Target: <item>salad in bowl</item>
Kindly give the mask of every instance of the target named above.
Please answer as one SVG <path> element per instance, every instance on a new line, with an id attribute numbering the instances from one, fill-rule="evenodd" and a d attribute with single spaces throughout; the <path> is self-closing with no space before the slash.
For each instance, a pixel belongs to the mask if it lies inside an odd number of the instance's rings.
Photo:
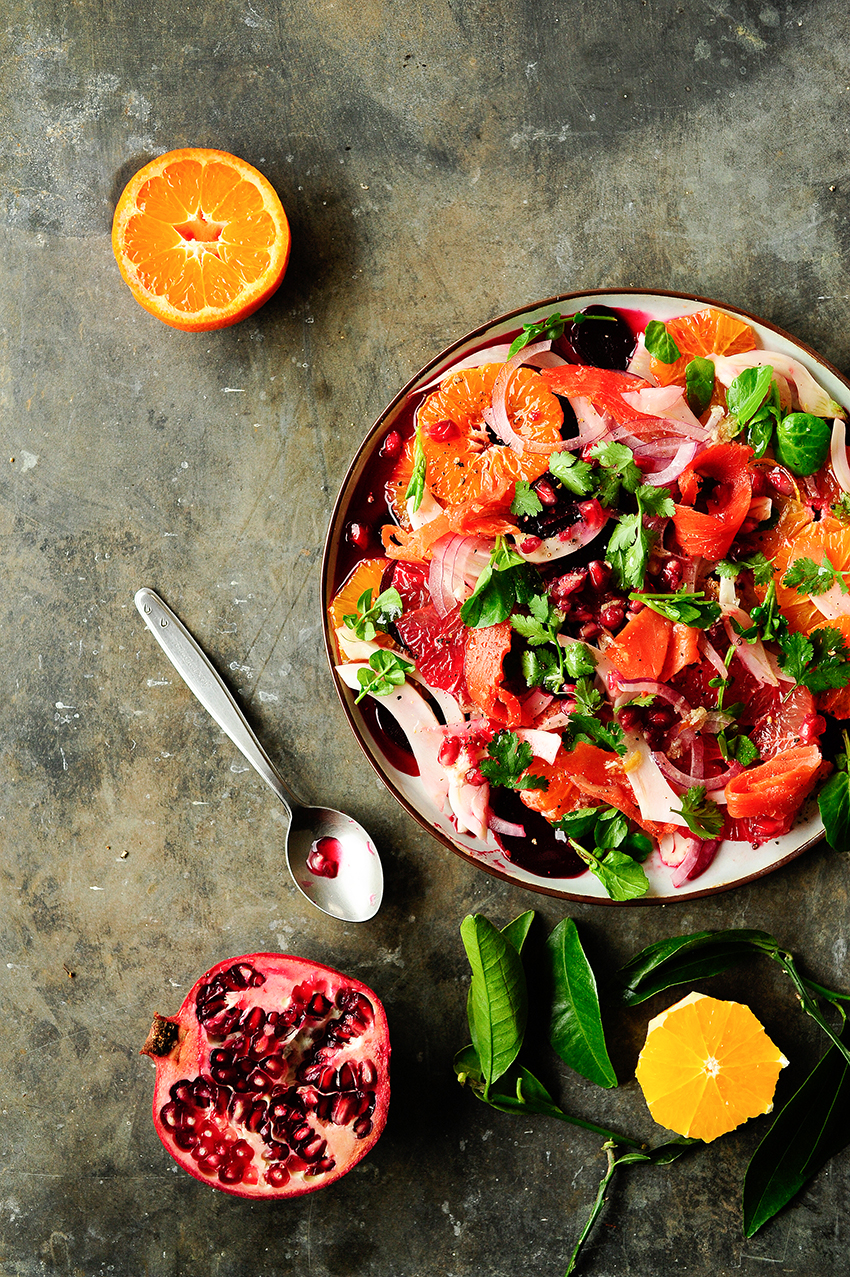
<path id="1" fill-rule="evenodd" d="M 326 551 L 325 598 L 329 651 L 349 718 L 371 759 L 402 803 L 449 845 L 485 868 L 535 889 L 580 899 L 632 902 L 704 894 L 760 875 L 824 835 L 836 847 L 850 839 L 850 791 L 844 723 L 850 712 L 850 475 L 845 437 L 848 389 L 835 371 L 786 335 L 732 309 L 673 295 L 622 293 L 559 298 L 469 336 L 407 386 L 378 422 L 343 485 Z"/>

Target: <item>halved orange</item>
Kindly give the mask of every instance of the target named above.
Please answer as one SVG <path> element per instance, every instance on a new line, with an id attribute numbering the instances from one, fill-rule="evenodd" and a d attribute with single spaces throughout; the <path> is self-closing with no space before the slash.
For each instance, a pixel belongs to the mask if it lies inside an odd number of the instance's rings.
<path id="1" fill-rule="evenodd" d="M 652 355 L 650 362 L 651 372 L 660 385 L 675 383 L 684 385 L 686 366 L 696 356 L 706 356 L 712 354 L 730 355 L 755 349 L 757 344 L 754 331 L 751 326 L 716 308 L 708 307 L 691 315 L 681 316 L 665 321 L 666 328 L 675 341 L 680 353 L 680 358 L 668 365 Z"/>
<path id="2" fill-rule="evenodd" d="M 201 148 L 188 148 L 165 153 L 142 168 L 129 182 L 118 200 L 113 221 L 112 245 L 122 276 L 139 304 L 166 324 L 185 331 L 206 331 L 230 326 L 256 311 L 279 287 L 287 267 L 291 240 L 289 226 L 280 199 L 267 179 L 250 164 L 225 152 Z"/>
<path id="3" fill-rule="evenodd" d="M 751 1118 L 771 1111 L 779 1071 L 789 1063 L 771 1040 L 752 1011 L 743 1004 L 715 999 L 693 992 L 649 1022 L 646 1041 L 638 1061 L 636 1075 L 654 1121 L 678 1134 L 710 1142 Z"/>
<path id="4" fill-rule="evenodd" d="M 477 368 L 460 370 L 447 376 L 420 408 L 419 417 L 429 487 L 438 501 L 454 505 L 483 498 L 497 503 L 508 495 L 505 504 L 509 506 L 516 480 L 532 481 L 547 471 L 549 455 L 559 441 L 563 415 L 560 404 L 538 373 L 527 367 L 518 367 L 509 382 L 506 399 L 507 414 L 513 428 L 520 437 L 547 446 L 543 453 L 525 449 L 522 453 L 494 439 L 483 417 L 492 401 L 493 386 L 502 364 L 490 363 Z"/>

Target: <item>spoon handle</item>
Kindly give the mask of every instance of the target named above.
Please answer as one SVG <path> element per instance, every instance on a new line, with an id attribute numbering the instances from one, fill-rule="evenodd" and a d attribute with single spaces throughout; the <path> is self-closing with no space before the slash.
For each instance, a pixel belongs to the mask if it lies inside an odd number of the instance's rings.
<path id="1" fill-rule="evenodd" d="M 275 767 L 264 750 L 231 693 L 203 651 L 179 619 L 154 591 L 142 587 L 134 596 L 135 604 L 145 623 L 174 667 L 203 706 L 282 802 L 291 819 L 293 800 Z"/>

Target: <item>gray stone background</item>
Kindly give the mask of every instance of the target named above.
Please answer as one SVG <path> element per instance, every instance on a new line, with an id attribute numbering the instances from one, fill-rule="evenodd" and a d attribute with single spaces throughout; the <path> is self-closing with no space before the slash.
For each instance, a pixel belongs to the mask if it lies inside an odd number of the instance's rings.
<path id="1" fill-rule="evenodd" d="M 322 647 L 318 592 L 321 547 L 338 484 L 369 423 L 412 373 L 458 335 L 506 310 L 564 290 L 623 285 L 694 292 L 739 305 L 783 326 L 850 371 L 848 185 L 850 26 L 846 4 L 757 0 L 611 0 L 607 3 L 292 0 L 7 0 L 0 58 L 0 529 L 3 551 L 2 644 L 0 1164 L 0 1275 L 39 1275 L 487 1277 L 562 1273 L 604 1165 L 597 1138 L 550 1120 L 496 1114 L 456 1087 L 450 1059 L 465 1040 L 466 965 L 457 927 L 471 909 L 502 923 L 529 906 L 538 909 L 536 945 L 565 914 L 575 917 L 603 983 L 642 944 L 682 930 L 745 925 L 773 930 L 825 984 L 846 988 L 847 857 L 817 848 L 763 882 L 691 905 L 618 909 L 573 905 L 512 888 L 468 867 L 412 822 L 381 787 L 346 728 Z M 394 1037 L 394 1088 L 390 1124 L 374 1152 L 338 1185 L 290 1204 L 252 1204 L 212 1191 L 181 1172 L 161 1148 L 150 1119 L 153 1068 L 138 1052 L 154 1010 L 172 1014 L 197 976 L 221 957 L 279 947 L 360 975 L 385 1001 Z M 127 178 L 156 153 L 185 145 L 219 146 L 256 164 L 278 188 L 294 229 L 291 266 L 277 297 L 242 325 L 211 335 L 181 335 L 140 310 L 121 280 L 109 246 L 113 205 Z M 848 1273 L 847 1153 L 838 1156 L 782 1215 L 749 1242 L 741 1234 L 739 1185 L 764 1125 L 756 1122 L 670 1169 L 632 1169 L 619 1180 L 580 1269 L 589 1275 Z M 280 809 L 170 669 L 136 615 L 131 597 L 141 583 L 157 587 L 216 659 L 269 747 L 306 798 L 350 809 L 376 836 L 386 865 L 387 898 L 374 923 L 346 927 L 306 906 L 284 873 Z M 538 1041 L 539 1070 L 565 1108 L 648 1138 L 657 1138 L 631 1076 L 649 1010 L 625 1013 L 606 992 L 604 1013 L 623 1087 L 605 1094 L 569 1075 Z M 774 972 L 744 967 L 703 987 L 747 1000 L 797 1066 L 813 1062 L 821 1046 Z"/>

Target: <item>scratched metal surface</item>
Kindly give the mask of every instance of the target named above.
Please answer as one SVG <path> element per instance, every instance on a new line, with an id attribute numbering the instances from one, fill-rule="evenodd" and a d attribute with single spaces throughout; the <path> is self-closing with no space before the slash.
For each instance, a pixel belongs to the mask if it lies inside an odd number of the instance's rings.
<path id="1" fill-rule="evenodd" d="M 387 796 L 349 738 L 322 653 L 317 598 L 321 545 L 336 488 L 366 428 L 402 382 L 453 338 L 497 313 L 565 289 L 620 285 L 686 290 L 731 301 L 775 321 L 850 370 L 850 234 L 847 221 L 850 22 L 842 3 L 748 3 L 470 4 L 223 0 L 202 4 L 8 0 L 0 46 L 0 404 L 0 530 L 3 552 L 0 772 L 0 1090 L 0 1275 L 310 1277 L 458 1277 L 561 1273 L 603 1167 L 597 1138 L 542 1118 L 516 1119 L 487 1110 L 455 1086 L 450 1059 L 464 1040 L 465 966 L 457 925 L 470 909 L 504 922 L 527 906 L 539 909 L 537 944 L 566 909 L 475 873 L 413 824 Z M 198 975 L 219 958 L 275 947 L 355 972 L 384 997 L 394 1036 L 394 1097 L 390 1122 L 377 1149 L 339 1185 L 289 1205 L 253 1205 L 210 1190 L 175 1168 L 150 1124 L 151 1064 L 137 1054 L 153 1012 L 172 1013 Z M 156 152 L 188 144 L 221 146 L 257 164 L 277 186 L 293 224 L 292 264 L 280 294 L 253 318 L 219 334 L 187 336 L 166 328 L 135 305 L 112 260 L 108 231 L 115 199 L 127 177 Z M 581 1268 L 590 1274 L 847 1273 L 848 1154 L 839 1155 L 790 1209 L 749 1243 L 740 1234 L 742 1171 L 764 1127 L 755 1123 L 669 1170 L 631 1170 L 617 1185 Z M 361 929 L 320 916 L 297 896 L 282 867 L 280 812 L 171 671 L 131 606 L 138 585 L 158 588 L 221 666 L 268 746 L 306 798 L 349 808 L 378 840 L 388 873 L 385 907 Z M 773 929 L 825 983 L 846 988 L 847 858 L 817 849 L 762 883 L 714 899 L 656 910 L 572 909 L 602 977 L 647 941 L 690 928 L 745 925 Z M 654 1137 L 631 1075 L 646 1017 L 606 1000 L 606 1019 L 623 1088 L 606 1094 L 567 1076 L 536 1041 L 538 1068 L 565 1107 L 619 1129 Z M 797 1067 L 815 1058 L 818 1043 L 771 972 L 733 972 L 708 987 L 749 1001 Z"/>

